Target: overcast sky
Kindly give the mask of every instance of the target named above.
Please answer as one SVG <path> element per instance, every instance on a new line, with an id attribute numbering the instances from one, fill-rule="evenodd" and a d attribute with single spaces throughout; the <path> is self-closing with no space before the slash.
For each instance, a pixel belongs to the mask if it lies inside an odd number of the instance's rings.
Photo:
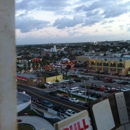
<path id="1" fill-rule="evenodd" d="M 35 44 L 52 43 L 81 42 L 97 41 L 122 40 L 130 40 L 130 0 L 16 0 L 16 44 Z"/>

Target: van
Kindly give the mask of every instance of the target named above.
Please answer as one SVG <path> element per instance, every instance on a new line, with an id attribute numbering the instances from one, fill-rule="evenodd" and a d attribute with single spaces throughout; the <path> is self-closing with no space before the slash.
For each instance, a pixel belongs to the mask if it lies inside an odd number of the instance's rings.
<path id="1" fill-rule="evenodd" d="M 79 91 L 79 87 L 74 87 L 69 90 L 71 92 L 75 92 Z"/>

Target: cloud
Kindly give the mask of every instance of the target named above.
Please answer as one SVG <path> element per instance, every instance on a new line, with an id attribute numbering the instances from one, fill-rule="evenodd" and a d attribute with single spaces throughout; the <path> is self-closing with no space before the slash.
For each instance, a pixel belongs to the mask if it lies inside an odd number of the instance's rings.
<path id="1" fill-rule="evenodd" d="M 105 26 L 107 27 L 102 27 L 105 28 L 110 28 L 112 26 Z"/>
<path id="2" fill-rule="evenodd" d="M 112 23 L 115 21 L 113 20 L 109 20 L 111 21 L 104 21 L 100 24 Z"/>
<path id="3" fill-rule="evenodd" d="M 129 32 L 130 32 L 130 27 L 126 30 Z"/>
<path id="4" fill-rule="evenodd" d="M 108 23 L 113 23 L 114 21 L 115 20 L 112 20 L 108 21 Z"/>
<path id="5" fill-rule="evenodd" d="M 104 14 L 104 18 L 110 18 L 119 16 L 128 12 L 127 8 L 117 7 L 119 6 L 115 7 L 114 7 L 106 9 L 102 14 L 103 16 Z"/>
<path id="6" fill-rule="evenodd" d="M 75 9 L 76 12 L 83 11 L 87 13 L 91 11 L 93 11 L 99 9 L 103 11 L 104 12 L 100 15 L 104 16 L 104 18 L 110 18 L 119 16 L 128 12 L 129 12 L 130 8 L 130 2 L 122 3 L 122 1 L 118 2 L 120 1 L 114 0 L 96 0 L 98 1 L 94 1 L 89 4 L 86 5 L 84 4 L 77 7 Z"/>
<path id="7" fill-rule="evenodd" d="M 96 11 L 88 11 L 86 14 L 87 18 L 88 17 L 94 16 L 100 13 L 100 11 L 98 10 L 94 10 Z"/>
<path id="8" fill-rule="evenodd" d="M 62 29 L 66 27 L 73 27 L 77 25 L 78 24 L 84 23 L 83 22 L 83 17 L 81 16 L 74 16 L 73 19 L 72 19 L 65 17 L 64 17 L 60 19 L 59 18 L 55 20 L 54 24 L 53 25 L 53 26 L 59 28 L 57 29 Z"/>
<path id="9" fill-rule="evenodd" d="M 24 10 L 28 11 L 35 10 L 42 10 L 51 11 L 55 11 L 60 10 L 60 11 L 64 9 L 65 7 L 69 5 L 68 2 L 68 0 L 36 0 L 38 1 L 34 0 L 21 0 L 20 2 L 17 0 L 16 1 L 16 10 Z"/>
<path id="10" fill-rule="evenodd" d="M 45 27 L 47 27 L 50 22 L 48 21 L 37 20 L 32 17 L 26 17 L 25 15 L 21 15 L 17 17 L 16 18 L 16 29 L 18 29 L 23 33 L 29 32 L 33 30 L 36 30 L 41 29 Z"/>
<path id="11" fill-rule="evenodd" d="M 102 22 L 102 17 L 99 15 L 95 15 L 97 16 L 88 17 L 86 18 L 84 23 L 83 26 L 91 26 L 95 24 L 100 22 L 101 20 Z"/>
<path id="12" fill-rule="evenodd" d="M 98 32 L 98 30 L 95 30 L 95 32 Z"/>

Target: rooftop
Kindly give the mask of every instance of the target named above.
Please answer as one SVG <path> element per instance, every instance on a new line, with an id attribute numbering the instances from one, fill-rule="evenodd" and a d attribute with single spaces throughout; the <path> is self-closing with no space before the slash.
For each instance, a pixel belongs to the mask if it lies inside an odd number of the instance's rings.
<path id="1" fill-rule="evenodd" d="M 100 56 L 89 56 L 81 55 L 83 56 L 79 56 L 77 57 L 82 57 L 92 59 L 96 59 L 105 60 L 103 59 L 112 60 L 121 60 L 119 59 L 126 60 L 130 60 L 130 57 L 114 57 Z"/>

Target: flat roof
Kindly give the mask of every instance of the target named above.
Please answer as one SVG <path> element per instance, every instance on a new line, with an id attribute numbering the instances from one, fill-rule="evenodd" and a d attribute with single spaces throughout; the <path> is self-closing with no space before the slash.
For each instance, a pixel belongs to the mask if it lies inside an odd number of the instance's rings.
<path id="1" fill-rule="evenodd" d="M 21 76 L 29 79 L 32 78 L 36 78 L 38 77 L 34 74 L 23 73 L 21 74 L 17 74 L 17 76 Z"/>
<path id="2" fill-rule="evenodd" d="M 78 56 L 76 57 L 81 57 L 86 58 L 84 57 L 91 59 L 97 59 L 102 60 L 106 59 L 111 60 L 121 60 L 119 59 L 126 60 L 130 60 L 130 57 L 114 57 L 100 56 L 89 56 L 81 55 L 83 56 Z"/>

